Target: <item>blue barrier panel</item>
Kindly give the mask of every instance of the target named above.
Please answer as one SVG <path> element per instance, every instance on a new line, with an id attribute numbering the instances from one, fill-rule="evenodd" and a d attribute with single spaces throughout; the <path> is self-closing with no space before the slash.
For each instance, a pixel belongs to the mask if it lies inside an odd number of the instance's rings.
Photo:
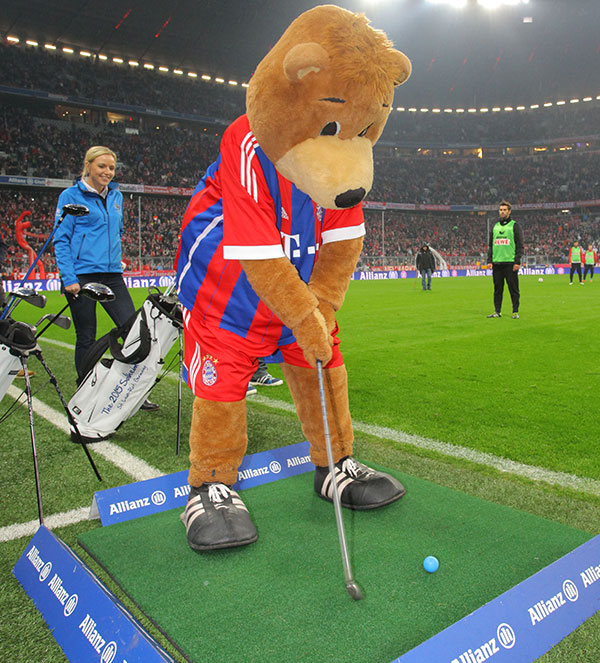
<path id="1" fill-rule="evenodd" d="M 95 577 L 79 558 L 61 541 L 45 527 L 41 526 L 14 567 L 13 573 L 40 612 L 55 639 L 69 660 L 78 663 L 173 663 L 173 659 L 151 638 L 117 600 Z"/>
<path id="2" fill-rule="evenodd" d="M 493 658 L 493 663 L 532 663 L 600 609 L 600 534 L 592 539 L 412 650 L 396 659 L 393 663 L 480 663 Z"/>
<path id="3" fill-rule="evenodd" d="M 190 489 L 187 481 L 188 471 L 184 471 L 101 491 L 96 492 L 92 506 L 91 517 L 100 517 L 104 526 L 167 510 L 185 506 Z M 245 456 L 238 472 L 238 479 L 234 486 L 234 490 L 241 490 L 313 470 L 314 466 L 309 457 L 309 442 L 303 442 L 296 444 Z"/>

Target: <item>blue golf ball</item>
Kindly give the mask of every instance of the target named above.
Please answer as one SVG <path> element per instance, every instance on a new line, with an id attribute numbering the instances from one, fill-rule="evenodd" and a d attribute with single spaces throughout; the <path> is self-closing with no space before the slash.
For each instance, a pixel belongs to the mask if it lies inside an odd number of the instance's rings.
<path id="1" fill-rule="evenodd" d="M 427 556 L 423 562 L 423 568 L 429 573 L 433 573 L 437 571 L 439 567 L 439 560 L 434 556 Z"/>

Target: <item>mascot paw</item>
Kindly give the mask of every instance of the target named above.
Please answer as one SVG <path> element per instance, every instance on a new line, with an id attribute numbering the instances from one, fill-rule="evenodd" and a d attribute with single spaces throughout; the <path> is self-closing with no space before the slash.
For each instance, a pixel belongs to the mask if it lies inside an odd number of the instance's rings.
<path id="1" fill-rule="evenodd" d="M 332 305 L 328 302 L 324 300 L 319 299 L 318 309 L 323 316 L 325 320 L 327 332 L 330 335 L 336 327 L 337 323 L 335 316 L 335 311 Z"/>
<path id="2" fill-rule="evenodd" d="M 317 360 L 321 360 L 325 366 L 331 360 L 332 352 L 333 339 L 327 330 L 327 325 L 325 319 L 317 308 L 292 330 L 298 344 L 302 350 L 307 361 L 315 369 Z"/>
<path id="3" fill-rule="evenodd" d="M 198 489 L 192 486 L 184 512 L 180 516 L 186 527 L 187 540 L 190 547 L 197 551 L 201 551 L 242 546 L 255 542 L 258 537 L 257 532 L 250 518 L 247 508 L 237 493 L 228 486 L 221 483 L 202 484 Z"/>
<path id="4" fill-rule="evenodd" d="M 336 476 L 335 485 L 340 495 L 341 505 L 347 508 L 357 510 L 366 510 L 380 507 L 400 499 L 406 491 L 403 485 L 396 479 L 390 475 L 376 471 L 348 456 L 335 463 Z M 318 495 L 328 501 L 333 502 L 333 490 L 334 484 L 328 467 L 317 466 L 315 471 L 314 488 Z"/>

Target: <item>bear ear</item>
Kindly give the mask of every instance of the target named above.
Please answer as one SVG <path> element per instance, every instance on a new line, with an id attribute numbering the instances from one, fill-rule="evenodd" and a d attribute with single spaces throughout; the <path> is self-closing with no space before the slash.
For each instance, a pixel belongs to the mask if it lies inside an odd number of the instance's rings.
<path id="1" fill-rule="evenodd" d="M 394 50 L 393 77 L 393 83 L 395 87 L 402 84 L 410 77 L 412 67 L 410 61 L 406 55 L 400 51 Z"/>
<path id="2" fill-rule="evenodd" d="M 284 73 L 291 82 L 297 82 L 311 72 L 317 73 L 328 66 L 329 62 L 329 56 L 326 50 L 319 44 L 315 42 L 304 42 L 296 45 L 289 50 L 284 59 L 283 64 Z"/>

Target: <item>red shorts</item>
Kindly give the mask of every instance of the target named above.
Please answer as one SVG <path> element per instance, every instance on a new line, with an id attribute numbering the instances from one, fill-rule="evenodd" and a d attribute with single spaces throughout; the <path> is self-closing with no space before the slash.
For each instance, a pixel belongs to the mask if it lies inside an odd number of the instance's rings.
<path id="1" fill-rule="evenodd" d="M 184 308 L 184 352 L 185 378 L 194 395 L 207 400 L 230 402 L 245 399 L 248 384 L 258 365 L 258 358 L 267 357 L 280 350 L 284 362 L 296 366 L 311 368 L 297 342 L 284 345 L 265 343 L 253 343 L 229 331 L 207 326 L 192 317 L 189 311 Z M 325 368 L 343 365 L 343 358 L 339 348 L 338 328 L 337 324 L 332 333 L 333 339 L 332 358 Z"/>

